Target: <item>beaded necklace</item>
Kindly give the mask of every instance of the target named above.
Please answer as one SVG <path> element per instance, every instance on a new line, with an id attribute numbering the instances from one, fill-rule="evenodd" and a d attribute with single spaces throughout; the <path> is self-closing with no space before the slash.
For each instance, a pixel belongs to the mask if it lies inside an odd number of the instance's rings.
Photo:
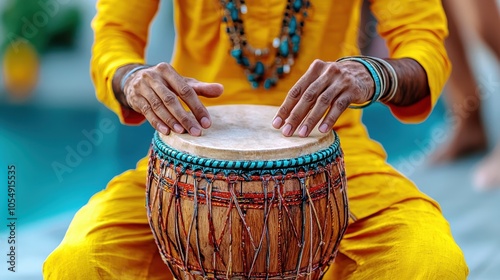
<path id="1" fill-rule="evenodd" d="M 229 36 L 232 46 L 230 53 L 237 63 L 243 67 L 248 80 L 254 88 L 258 88 L 262 83 L 266 90 L 276 85 L 278 79 L 289 73 L 296 57 L 299 51 L 302 32 L 305 19 L 308 15 L 307 11 L 310 6 L 310 0 L 287 0 L 287 4 L 285 10 L 280 33 L 269 45 L 273 48 L 268 47 L 264 48 L 255 48 L 249 44 L 246 38 L 242 15 L 246 14 L 248 10 L 244 0 L 220 0 L 224 11 L 222 21 L 226 23 L 226 31 Z M 273 63 L 266 65 L 261 61 L 270 55 L 271 49 L 275 49 L 275 57 Z"/>

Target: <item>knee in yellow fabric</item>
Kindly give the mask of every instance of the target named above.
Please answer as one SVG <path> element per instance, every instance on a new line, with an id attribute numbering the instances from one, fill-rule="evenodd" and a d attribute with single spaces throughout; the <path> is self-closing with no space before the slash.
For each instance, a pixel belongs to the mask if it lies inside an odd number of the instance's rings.
<path id="1" fill-rule="evenodd" d="M 73 231 L 69 232 L 59 247 L 51 253 L 45 262 L 43 268 L 44 279 L 49 280 L 72 279 L 77 280 L 98 279 L 109 280 L 113 279 L 128 280 L 139 280 L 144 279 L 153 280 L 171 280 L 172 277 L 167 267 L 162 261 L 155 243 L 148 233 L 149 228 L 135 225 L 128 225 L 124 227 L 114 227 L 110 231 L 101 230 L 81 236 Z"/>
<path id="2" fill-rule="evenodd" d="M 100 279 L 100 278 L 95 265 L 92 265 L 91 254 L 89 247 L 84 244 L 71 244 L 63 243 L 50 254 L 43 265 L 43 273 L 44 279 L 48 280 L 71 279 L 79 280 L 90 279 Z"/>
<path id="3" fill-rule="evenodd" d="M 468 274 L 468 269 L 463 254 L 461 250 L 454 240 L 448 223 L 445 220 L 436 204 L 424 199 L 415 199 L 406 201 L 391 207 L 388 211 L 387 216 L 393 222 L 384 228 L 391 231 L 386 233 L 379 233 L 388 235 L 387 241 L 394 237 L 392 252 L 394 259 L 397 263 L 395 274 L 400 276 L 399 279 L 436 279 L 457 280 L 466 279 Z"/>
<path id="4" fill-rule="evenodd" d="M 45 279 L 73 279 L 77 280 L 100 279 L 140 280 L 145 279 L 172 279 L 167 267 L 162 261 L 153 237 L 147 218 L 145 207 L 145 191 L 144 184 L 145 180 L 147 161 L 142 160 L 137 170 L 130 170 L 114 178 L 108 185 L 106 189 L 93 196 L 86 205 L 79 210 L 73 219 L 61 244 L 47 259 L 43 267 Z"/>
<path id="5" fill-rule="evenodd" d="M 436 279 L 459 280 L 466 279 L 468 274 L 468 269 L 462 252 L 451 237 L 428 232 L 425 237 L 420 234 L 416 235 L 409 235 L 407 239 L 408 244 L 402 244 L 400 248 L 393 248 L 396 263 L 396 267 L 392 273 L 394 276 L 399 275 L 399 279 Z"/>
<path id="6" fill-rule="evenodd" d="M 377 214 L 358 220 L 350 225 L 341 243 L 339 255 L 329 272 L 325 275 L 325 279 L 357 279 L 414 279 L 418 280 L 435 279 L 458 280 L 466 279 L 468 270 L 464 257 L 460 249 L 453 239 L 448 225 L 436 205 L 424 199 L 415 199 L 400 202 Z"/>

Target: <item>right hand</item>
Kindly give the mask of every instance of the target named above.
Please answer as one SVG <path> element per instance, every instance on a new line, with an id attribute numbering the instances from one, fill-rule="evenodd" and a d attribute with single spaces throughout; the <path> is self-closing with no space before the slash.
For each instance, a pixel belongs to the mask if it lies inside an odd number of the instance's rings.
<path id="1" fill-rule="evenodd" d="M 210 127 L 211 121 L 208 111 L 198 98 L 198 95 L 208 97 L 217 97 L 221 95 L 223 91 L 223 85 L 215 83 L 204 83 L 191 78 L 186 78 L 180 75 L 167 63 L 160 63 L 154 66 L 140 70 L 131 75 L 126 81 L 124 87 L 124 93 L 127 102 L 130 107 L 137 112 L 143 114 L 153 127 L 160 132 L 167 135 L 172 131 L 178 133 L 182 133 L 186 131 L 191 135 L 196 136 L 203 134 L 201 129 Z M 179 98 L 188 106 L 192 113 L 186 111 L 180 102 Z"/>

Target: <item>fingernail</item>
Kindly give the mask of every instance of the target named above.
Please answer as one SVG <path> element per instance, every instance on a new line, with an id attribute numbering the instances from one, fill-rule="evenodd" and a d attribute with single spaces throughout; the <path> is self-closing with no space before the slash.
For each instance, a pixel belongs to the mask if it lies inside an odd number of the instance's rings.
<path id="1" fill-rule="evenodd" d="M 324 133 L 328 132 L 329 128 L 330 127 L 326 124 L 322 124 L 319 128 L 319 131 L 323 133 Z"/>
<path id="2" fill-rule="evenodd" d="M 159 123 L 158 128 L 159 132 L 165 135 L 168 135 L 169 133 L 169 128 L 164 125 L 160 124 Z"/>
<path id="3" fill-rule="evenodd" d="M 182 133 L 184 132 L 184 128 L 180 125 L 178 124 L 174 124 L 173 128 L 176 133 Z"/>
<path id="4" fill-rule="evenodd" d="M 290 124 L 286 124 L 283 129 L 282 131 L 283 135 L 288 136 L 290 136 L 290 133 L 292 129 L 292 126 Z"/>
<path id="5" fill-rule="evenodd" d="M 304 137 L 306 136 L 308 129 L 308 127 L 304 125 L 304 127 L 303 125 L 299 131 L 299 136 Z"/>
<path id="6" fill-rule="evenodd" d="M 201 130 L 195 127 L 192 127 L 190 130 L 190 134 L 194 136 L 198 136 L 201 135 Z"/>
<path id="7" fill-rule="evenodd" d="M 203 128 L 209 128 L 211 124 L 210 120 L 206 117 L 202 117 L 202 120 L 201 118 L 200 122 Z"/>
<path id="8" fill-rule="evenodd" d="M 276 117 L 273 121 L 272 124 L 274 128 L 280 128 L 282 123 L 282 119 L 280 117 Z"/>

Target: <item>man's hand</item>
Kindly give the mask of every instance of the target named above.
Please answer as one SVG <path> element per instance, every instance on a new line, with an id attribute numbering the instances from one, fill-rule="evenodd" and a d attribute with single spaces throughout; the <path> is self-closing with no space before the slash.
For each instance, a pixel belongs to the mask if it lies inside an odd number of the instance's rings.
<path id="1" fill-rule="evenodd" d="M 221 84 L 201 82 L 191 78 L 187 78 L 180 76 L 168 63 L 160 63 L 155 66 L 140 70 L 131 75 L 126 81 L 124 85 L 122 103 L 137 112 L 142 113 L 154 128 L 164 134 L 169 134 L 171 130 L 177 133 L 182 133 L 186 131 L 191 135 L 196 136 L 200 136 L 202 131 L 201 129 L 210 127 L 211 123 L 210 117 L 208 112 L 199 99 L 197 95 L 208 97 L 217 97 L 221 95 L 223 91 L 223 87 Z M 181 104 L 181 100 L 188 106 L 192 113 L 186 111 Z M 115 79 L 121 80 L 120 71 L 116 72 Z M 130 69 L 134 66 L 124 66 Z"/>
<path id="2" fill-rule="evenodd" d="M 372 98 L 375 86 L 369 72 L 361 63 L 352 61 L 332 62 L 326 62 L 319 60 L 315 60 L 311 65 L 307 71 L 290 90 L 273 121 L 273 127 L 277 129 L 282 128 L 282 132 L 284 136 L 292 136 L 297 129 L 300 137 L 307 137 L 316 125 L 326 113 L 319 128 L 320 132 L 325 133 L 329 132 L 339 117 L 348 107 L 351 103 L 360 104 L 367 102 Z"/>

